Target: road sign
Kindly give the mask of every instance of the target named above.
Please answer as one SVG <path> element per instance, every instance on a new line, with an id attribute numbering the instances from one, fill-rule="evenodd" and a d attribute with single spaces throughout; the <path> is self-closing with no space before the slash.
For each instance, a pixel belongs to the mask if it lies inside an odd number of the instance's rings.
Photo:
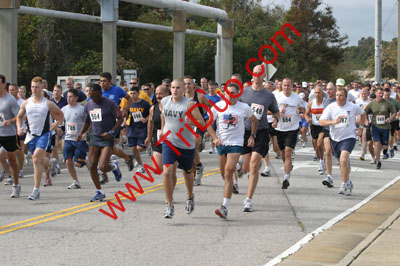
<path id="1" fill-rule="evenodd" d="M 271 64 L 267 64 L 263 63 L 267 75 L 266 76 L 264 79 L 264 81 L 269 81 L 276 72 L 277 70 L 278 69 Z"/>

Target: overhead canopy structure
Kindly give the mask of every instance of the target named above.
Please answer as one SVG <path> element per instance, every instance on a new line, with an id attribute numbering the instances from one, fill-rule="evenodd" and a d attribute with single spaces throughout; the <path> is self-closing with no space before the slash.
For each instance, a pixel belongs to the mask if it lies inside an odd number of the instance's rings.
<path id="1" fill-rule="evenodd" d="M 184 72 L 185 35 L 190 34 L 217 39 L 217 49 L 215 59 L 215 78 L 217 82 L 227 81 L 232 73 L 233 58 L 232 53 L 233 21 L 228 19 L 227 13 L 223 10 L 215 8 L 178 0 L 120 0 L 122 1 L 140 5 L 144 5 L 156 8 L 160 8 L 172 13 L 173 27 L 145 23 L 122 20 L 118 20 L 118 0 L 98 0 L 101 6 L 101 17 L 97 16 L 22 6 L 21 7 L 18 0 L 1 0 L 0 5 L 0 47 L 0 73 L 4 74 L 9 81 L 13 82 L 17 82 L 17 16 L 19 13 L 24 14 L 44 16 L 103 24 L 103 71 L 112 73 L 115 78 L 117 67 L 116 59 L 117 51 L 117 26 L 162 31 L 173 32 L 174 36 L 173 67 L 173 78 L 183 78 Z M 218 24 L 218 28 L 217 33 L 186 29 L 186 14 L 190 14 L 208 18 L 215 19 Z"/>

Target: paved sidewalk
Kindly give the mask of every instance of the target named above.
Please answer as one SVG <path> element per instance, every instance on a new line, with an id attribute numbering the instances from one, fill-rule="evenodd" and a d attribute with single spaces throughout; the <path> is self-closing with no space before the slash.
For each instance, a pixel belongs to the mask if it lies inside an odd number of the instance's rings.
<path id="1" fill-rule="evenodd" d="M 400 246 L 400 204 L 400 182 L 396 182 L 370 201 L 328 229 L 317 236 L 299 250 L 282 261 L 279 265 L 388 265 L 400 265 L 400 258 L 399 254 Z"/>

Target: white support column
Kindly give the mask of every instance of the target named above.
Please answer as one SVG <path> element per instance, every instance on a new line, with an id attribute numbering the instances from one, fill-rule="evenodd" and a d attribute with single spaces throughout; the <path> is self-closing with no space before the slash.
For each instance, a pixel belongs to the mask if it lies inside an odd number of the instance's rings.
<path id="1" fill-rule="evenodd" d="M 117 32 L 118 10 L 118 0 L 100 0 L 101 8 L 101 19 L 103 27 L 103 72 L 107 72 L 111 73 L 113 79 L 113 83 L 117 82 L 116 81 L 117 71 Z"/>
<path id="2" fill-rule="evenodd" d="M 381 60 L 382 42 L 381 44 L 382 36 L 382 0 L 376 0 L 375 25 L 375 81 L 381 84 Z"/>
<path id="3" fill-rule="evenodd" d="M 19 0 L 2 0 L 0 3 L 0 74 L 3 74 L 6 78 L 7 82 L 17 83 L 17 38 L 18 34 L 17 19 L 18 10 L 20 5 Z"/>
<path id="4" fill-rule="evenodd" d="M 220 24 L 218 22 L 217 27 L 217 33 L 219 37 L 217 37 L 216 42 L 216 47 L 215 66 L 215 80 L 218 84 L 220 87 L 222 82 L 223 83 L 226 81 L 222 81 L 221 76 L 221 39 L 223 39 L 219 36 L 222 36 L 222 28 Z"/>
<path id="5" fill-rule="evenodd" d="M 186 12 L 182 10 L 176 10 L 173 14 L 173 28 L 174 34 L 173 57 L 173 80 L 178 78 L 182 79 L 184 75 L 185 50 L 185 44 L 186 22 Z"/>
<path id="6" fill-rule="evenodd" d="M 229 80 L 232 74 L 233 68 L 233 38 L 234 34 L 233 25 L 233 20 L 228 20 L 220 23 L 221 25 L 222 30 L 221 43 L 221 54 L 220 73 L 221 83 L 225 83 L 228 79 Z"/>

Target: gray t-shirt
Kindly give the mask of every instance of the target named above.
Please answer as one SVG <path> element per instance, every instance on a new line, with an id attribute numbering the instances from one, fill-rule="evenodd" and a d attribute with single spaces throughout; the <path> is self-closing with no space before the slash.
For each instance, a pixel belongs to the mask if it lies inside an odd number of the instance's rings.
<path id="1" fill-rule="evenodd" d="M 19 111 L 19 106 L 15 98 L 9 94 L 7 92 L 4 97 L 0 97 L 0 136 L 3 137 L 12 136 L 16 136 L 16 125 L 15 123 L 8 126 L 3 125 L 4 121 L 9 120 L 10 120 L 15 117 L 16 117 Z"/>
<path id="2" fill-rule="evenodd" d="M 85 119 L 84 107 L 82 105 L 78 104 L 74 106 L 73 107 L 69 105 L 65 106 L 61 109 L 64 114 L 65 124 L 65 140 L 70 140 L 75 141 L 77 136 L 81 130 L 82 127 L 84 123 Z"/>
<path id="3" fill-rule="evenodd" d="M 271 111 L 273 113 L 279 113 L 277 102 L 275 96 L 271 92 L 266 89 L 259 91 L 254 90 L 251 86 L 245 88 L 239 100 L 244 103 L 247 103 L 251 108 L 255 117 L 257 118 L 258 122 L 258 129 L 268 129 L 268 124 L 267 111 Z M 245 130 L 251 130 L 251 120 L 247 119 L 245 121 Z"/>

